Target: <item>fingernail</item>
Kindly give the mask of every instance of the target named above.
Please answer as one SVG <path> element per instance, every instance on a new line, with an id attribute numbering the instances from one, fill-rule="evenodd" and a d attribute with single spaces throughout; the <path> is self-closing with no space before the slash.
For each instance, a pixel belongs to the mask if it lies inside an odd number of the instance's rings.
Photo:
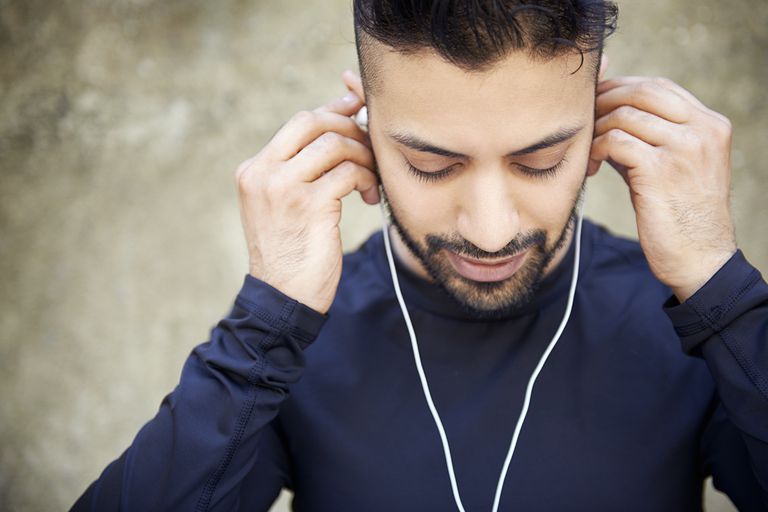
<path id="1" fill-rule="evenodd" d="M 349 91 L 346 95 L 342 97 L 342 101 L 349 103 L 353 103 L 359 99 L 357 95 L 353 92 Z"/>

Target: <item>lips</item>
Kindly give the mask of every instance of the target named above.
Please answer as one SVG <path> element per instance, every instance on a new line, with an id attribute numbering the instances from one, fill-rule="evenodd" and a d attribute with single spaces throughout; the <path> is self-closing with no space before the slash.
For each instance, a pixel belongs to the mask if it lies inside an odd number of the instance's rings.
<path id="1" fill-rule="evenodd" d="M 492 264 L 482 263 L 478 260 L 474 260 L 462 257 L 450 251 L 446 251 L 449 261 L 453 267 L 459 274 L 468 279 L 475 281 L 488 282 L 500 281 L 511 277 L 521 267 L 527 253 L 526 251 L 510 258 L 495 262 Z"/>

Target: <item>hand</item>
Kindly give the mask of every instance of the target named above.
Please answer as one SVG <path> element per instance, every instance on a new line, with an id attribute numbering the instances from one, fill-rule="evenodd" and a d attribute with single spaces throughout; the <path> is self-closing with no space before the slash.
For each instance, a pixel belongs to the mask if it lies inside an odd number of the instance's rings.
<path id="1" fill-rule="evenodd" d="M 378 182 L 372 170 L 374 161 L 368 137 L 351 118 L 363 105 L 363 101 L 350 91 L 345 97 L 337 99 L 312 111 L 299 112 L 283 125 L 263 149 L 254 157 L 240 164 L 235 173 L 235 180 L 238 190 L 241 218 L 249 254 L 249 271 L 251 275 L 266 282 L 290 297 L 324 314 L 329 309 L 337 290 L 342 268 L 342 248 L 339 227 L 343 197 L 355 190 L 359 191 L 364 201 L 370 204 L 379 203 Z"/>
<path id="2" fill-rule="evenodd" d="M 730 153 L 732 134 L 731 124 L 726 117 L 709 109 L 684 88 L 665 78 L 631 77 L 618 77 L 600 82 L 597 86 L 595 136 L 590 154 L 589 175 L 596 173 L 602 161 L 606 161 L 619 172 L 628 186 L 636 216 L 639 241 L 654 275 L 671 289 L 681 303 L 692 295 L 736 252 L 735 232 L 729 205 L 730 181 Z"/>

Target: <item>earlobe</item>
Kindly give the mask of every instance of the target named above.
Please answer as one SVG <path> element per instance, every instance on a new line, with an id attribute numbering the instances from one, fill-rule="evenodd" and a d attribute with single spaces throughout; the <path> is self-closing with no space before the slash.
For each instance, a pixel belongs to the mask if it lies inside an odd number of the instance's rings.
<path id="1" fill-rule="evenodd" d="M 342 74 L 342 79 L 347 89 L 353 92 L 361 98 L 365 103 L 365 98 L 364 91 L 362 83 L 360 76 L 356 73 L 350 70 L 345 70 Z"/>

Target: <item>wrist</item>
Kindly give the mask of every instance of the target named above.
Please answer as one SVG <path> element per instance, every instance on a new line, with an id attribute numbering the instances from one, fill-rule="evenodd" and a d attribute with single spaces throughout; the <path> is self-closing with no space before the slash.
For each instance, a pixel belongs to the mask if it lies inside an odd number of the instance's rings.
<path id="1" fill-rule="evenodd" d="M 738 250 L 734 247 L 734 249 L 700 258 L 696 264 L 689 267 L 690 270 L 685 277 L 673 285 L 669 285 L 671 290 L 681 304 L 692 296 L 714 276 L 714 275 L 733 255 Z"/>
<path id="2" fill-rule="evenodd" d="M 279 291 L 288 298 L 295 300 L 299 303 L 323 315 L 326 315 L 334 298 L 332 297 L 308 296 L 305 291 L 306 286 L 301 285 L 297 285 L 293 282 L 286 282 L 278 280 L 271 276 L 265 275 L 260 272 L 256 272 L 252 269 L 248 272 L 251 276 L 264 282 Z"/>

